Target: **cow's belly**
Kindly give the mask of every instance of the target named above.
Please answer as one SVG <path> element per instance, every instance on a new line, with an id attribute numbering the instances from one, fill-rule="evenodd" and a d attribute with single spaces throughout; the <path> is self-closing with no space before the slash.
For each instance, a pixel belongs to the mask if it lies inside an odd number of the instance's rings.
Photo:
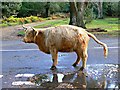
<path id="1" fill-rule="evenodd" d="M 39 47 L 39 50 L 47 54 L 50 54 L 50 50 L 46 47 L 44 46 L 43 48 L 40 44 L 38 47 Z"/>
<path id="2" fill-rule="evenodd" d="M 76 47 L 76 43 L 74 42 L 62 42 L 60 48 L 59 46 L 59 50 L 57 51 L 62 52 L 71 52 L 75 51 Z"/>
<path id="3" fill-rule="evenodd" d="M 74 49 L 72 48 L 70 49 L 62 49 L 58 51 L 60 52 L 74 52 Z"/>

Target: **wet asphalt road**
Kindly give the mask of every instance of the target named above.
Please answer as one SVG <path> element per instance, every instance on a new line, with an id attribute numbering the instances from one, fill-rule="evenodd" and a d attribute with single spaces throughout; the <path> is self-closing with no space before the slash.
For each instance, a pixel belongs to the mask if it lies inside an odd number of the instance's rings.
<path id="1" fill-rule="evenodd" d="M 85 72 L 87 72 L 87 75 L 80 74 L 79 69 L 81 65 L 81 62 L 77 68 L 73 68 L 72 65 L 76 59 L 76 55 L 73 51 L 73 53 L 59 53 L 57 71 L 51 71 L 50 68 L 52 64 L 51 55 L 43 53 L 44 52 L 39 51 L 36 45 L 34 44 L 27 44 L 19 40 L 15 41 L 2 41 L 2 50 L 0 50 L 1 53 L 2 51 L 2 73 L 3 77 L 1 77 L 2 81 L 2 88 L 20 88 L 43 87 L 49 88 L 47 87 L 56 88 L 75 88 L 73 87 L 84 88 L 99 88 L 104 86 L 106 88 L 118 88 L 120 85 L 119 79 L 118 81 L 119 76 L 118 75 L 120 72 L 118 64 L 120 64 L 120 62 L 118 62 L 118 49 L 119 51 L 118 42 L 118 37 L 114 37 L 105 35 L 101 36 L 97 36 L 98 39 L 107 44 L 109 49 L 109 53 L 107 59 L 105 59 L 103 55 L 103 51 L 102 47 L 98 45 L 95 41 L 91 39 L 89 43 L 88 54 L 89 55 L 87 63 L 87 67 Z M 78 81 L 75 80 L 79 80 L 80 85 L 76 86 Z M 33 77 L 41 77 L 39 78 L 35 78 Z M 69 86 L 68 82 L 69 83 L 71 84 Z M 50 84 L 47 82 L 51 82 Z M 57 81 L 57 84 L 53 84 L 56 83 Z M 46 76 L 45 77 L 45 78 L 42 77 Z M 36 83 L 37 80 L 37 85 Z"/>

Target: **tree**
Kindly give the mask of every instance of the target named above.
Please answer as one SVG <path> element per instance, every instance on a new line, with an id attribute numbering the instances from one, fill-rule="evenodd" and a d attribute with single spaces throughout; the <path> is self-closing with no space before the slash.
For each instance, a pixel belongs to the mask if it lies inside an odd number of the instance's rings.
<path id="1" fill-rule="evenodd" d="M 0 20 L 2 17 L 2 3 L 0 3 L 0 13 L 1 11 L 0 16 Z"/>
<path id="2" fill-rule="evenodd" d="M 36 16 L 43 13 L 44 11 L 45 13 L 45 9 L 43 9 L 43 8 L 45 4 L 44 2 L 22 2 L 22 7 L 21 7 L 17 16 L 20 17 L 24 17 L 33 15 Z"/>
<path id="3" fill-rule="evenodd" d="M 76 19 L 77 13 L 76 9 L 75 2 L 69 2 L 70 6 L 70 20 L 69 24 L 71 25 L 75 25 L 76 23 Z"/>
<path id="4" fill-rule="evenodd" d="M 67 2 L 50 2 L 49 12 L 50 14 L 61 13 L 65 13 L 69 12 L 69 3 Z"/>
<path id="5" fill-rule="evenodd" d="M 45 6 L 45 17 L 48 17 L 49 15 L 49 14 L 50 2 L 47 2 Z"/>
<path id="6" fill-rule="evenodd" d="M 84 16 L 83 12 L 84 14 L 85 2 L 77 2 L 77 9 L 78 7 L 77 11 L 76 24 L 77 26 L 81 27 L 86 28 L 85 25 L 84 20 L 83 22 L 84 18 L 83 14 Z"/>
<path id="7" fill-rule="evenodd" d="M 51 14 L 53 14 L 59 12 L 67 12 L 68 11 L 68 7 L 69 7 L 67 3 L 59 2 L 22 2 L 22 6 L 18 14 L 18 17 L 24 17 L 33 15 L 37 16 L 35 15 L 43 17 L 47 17 Z"/>
<path id="8" fill-rule="evenodd" d="M 98 0 L 100 1 L 96 3 L 97 5 L 98 13 L 98 17 L 96 18 L 100 19 L 103 19 L 103 6 L 102 8 L 103 4 L 103 1 L 102 0 Z"/>
<path id="9" fill-rule="evenodd" d="M 2 2 L 2 17 L 8 17 L 12 15 L 17 15 L 22 5 L 22 3 L 20 2 Z"/>
<path id="10" fill-rule="evenodd" d="M 119 2 L 104 2 L 103 5 L 103 11 L 104 15 L 108 16 L 112 16 L 117 17 L 119 13 L 118 11 L 119 9 L 118 4 L 119 6 Z"/>
<path id="11" fill-rule="evenodd" d="M 85 7 L 87 4 L 85 0 L 82 0 L 82 2 L 72 2 L 68 3 L 70 4 L 70 20 L 69 24 L 74 25 L 81 27 L 86 28 L 85 25 L 85 24 L 83 20 L 84 20 L 84 11 Z"/>

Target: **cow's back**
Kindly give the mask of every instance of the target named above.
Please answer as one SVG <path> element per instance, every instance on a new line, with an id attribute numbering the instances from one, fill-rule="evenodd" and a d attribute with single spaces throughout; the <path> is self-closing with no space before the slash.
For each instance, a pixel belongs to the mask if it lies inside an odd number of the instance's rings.
<path id="1" fill-rule="evenodd" d="M 79 28 L 75 26 L 65 25 L 61 25 L 63 26 L 59 26 L 51 28 L 47 28 L 44 33 L 46 38 L 45 40 L 46 47 L 51 48 L 55 48 L 59 51 L 64 52 L 70 52 L 74 51 L 77 47 L 78 43 L 82 42 L 84 40 L 84 36 L 85 38 L 87 34 L 84 32 L 86 31 L 81 28 Z"/>

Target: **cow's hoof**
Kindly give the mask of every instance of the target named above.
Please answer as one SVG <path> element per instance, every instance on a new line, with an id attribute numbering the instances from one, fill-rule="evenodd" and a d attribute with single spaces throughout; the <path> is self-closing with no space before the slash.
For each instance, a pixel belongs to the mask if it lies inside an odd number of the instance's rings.
<path id="1" fill-rule="evenodd" d="M 49 69 L 54 70 L 58 69 L 55 67 L 57 66 L 53 66 Z"/>
<path id="2" fill-rule="evenodd" d="M 84 67 L 81 67 L 80 70 L 83 71 L 84 69 Z"/>
<path id="3" fill-rule="evenodd" d="M 78 65 L 75 63 L 71 66 L 76 67 Z"/>

